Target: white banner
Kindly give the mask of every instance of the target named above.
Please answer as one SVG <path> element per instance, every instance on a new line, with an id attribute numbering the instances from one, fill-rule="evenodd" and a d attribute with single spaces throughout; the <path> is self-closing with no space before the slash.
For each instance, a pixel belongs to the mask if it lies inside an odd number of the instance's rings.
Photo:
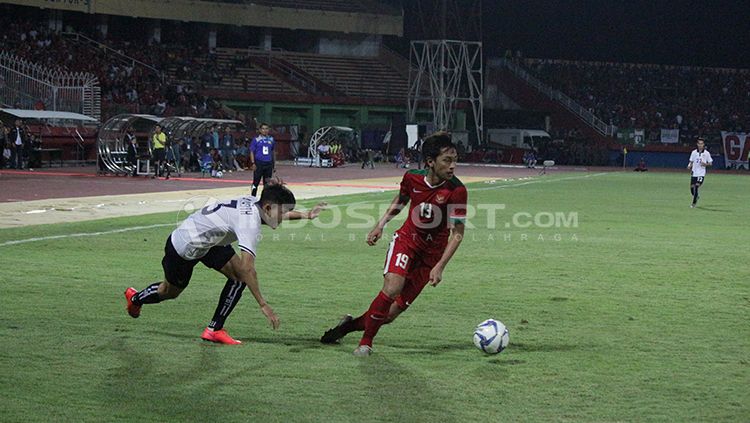
<path id="1" fill-rule="evenodd" d="M 644 145 L 645 143 L 645 130 L 643 129 L 635 129 L 633 133 L 634 139 L 634 143 L 638 145 Z"/>
<path id="2" fill-rule="evenodd" d="M 748 155 L 750 152 L 750 134 L 721 131 L 722 141 L 724 151 L 725 165 L 733 168 L 747 165 Z"/>
<path id="3" fill-rule="evenodd" d="M 666 143 L 673 144 L 679 142 L 679 129 L 667 129 L 661 128 L 661 143 Z"/>

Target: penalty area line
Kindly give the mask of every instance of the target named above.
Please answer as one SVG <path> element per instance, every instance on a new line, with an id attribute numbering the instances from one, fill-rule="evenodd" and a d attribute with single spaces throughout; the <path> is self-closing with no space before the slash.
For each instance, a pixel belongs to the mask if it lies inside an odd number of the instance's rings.
<path id="1" fill-rule="evenodd" d="M 174 222 L 167 224 L 157 224 L 145 226 L 137 226 L 105 231 L 82 233 L 65 234 L 31 238 L 18 240 L 13 240 L 0 243 L 0 247 L 10 246 L 15 245 L 41 241 L 71 238 L 96 236 L 120 233 L 155 228 L 169 226 L 175 226 Z"/>
<path id="2" fill-rule="evenodd" d="M 575 176 L 566 177 L 550 179 L 536 177 L 532 177 L 532 180 L 521 181 L 515 180 L 519 183 L 513 183 L 513 181 L 507 181 L 512 183 L 494 185 L 496 186 L 476 188 L 469 190 L 469 192 L 476 191 L 482 191 L 509 188 L 519 187 L 532 184 L 543 183 L 551 183 L 582 179 L 606 175 L 610 174 L 610 172 L 601 172 L 603 173 L 598 173 Z"/>

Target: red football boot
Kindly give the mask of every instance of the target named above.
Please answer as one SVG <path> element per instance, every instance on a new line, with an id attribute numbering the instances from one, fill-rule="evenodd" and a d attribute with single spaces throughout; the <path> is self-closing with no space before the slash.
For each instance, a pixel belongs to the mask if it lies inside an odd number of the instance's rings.
<path id="1" fill-rule="evenodd" d="M 137 305 L 132 303 L 132 299 L 138 292 L 134 287 L 130 287 L 126 289 L 124 294 L 127 302 L 126 309 L 129 315 L 134 318 L 139 318 L 141 310 L 141 305 Z"/>
<path id="2" fill-rule="evenodd" d="M 237 345 L 242 343 L 242 342 L 233 338 L 228 334 L 226 330 L 222 329 L 217 331 L 211 330 L 210 328 L 206 328 L 202 333 L 201 338 L 207 341 L 229 345 Z"/>

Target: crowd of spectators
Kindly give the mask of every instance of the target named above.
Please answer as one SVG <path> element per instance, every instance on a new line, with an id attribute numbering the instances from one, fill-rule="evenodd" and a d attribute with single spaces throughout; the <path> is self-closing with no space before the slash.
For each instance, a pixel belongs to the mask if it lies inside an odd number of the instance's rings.
<path id="1" fill-rule="evenodd" d="M 40 167 L 41 163 L 41 139 L 38 135 L 34 134 L 24 122 L 20 120 L 15 120 L 12 125 L 7 125 L 0 121 L 0 169 L 8 168 L 13 169 L 31 169 Z"/>
<path id="2" fill-rule="evenodd" d="M 676 129 L 697 134 L 715 134 L 719 131 L 750 131 L 750 70 L 707 68 L 617 63 L 569 61 L 534 59 L 527 59 L 522 62 L 531 72 L 545 83 L 569 96 L 607 123 L 622 128 L 633 128 L 644 129 L 649 133 L 655 133 L 662 128 Z"/>
<path id="3" fill-rule="evenodd" d="M 43 19 L 13 19 L 7 15 L 0 19 L 0 24 L 4 29 L 2 36 L 2 50 L 24 60 L 52 71 L 87 72 L 97 77 L 101 88 L 103 120 L 120 113 L 145 113 L 160 116 L 170 116 L 174 115 L 222 118 L 233 118 L 237 117 L 214 100 L 199 94 L 197 86 L 179 83 L 169 84 L 166 75 L 167 68 L 171 65 L 176 65 L 179 73 L 194 74 L 196 83 L 213 82 L 221 76 L 206 47 L 190 45 L 166 45 L 149 40 L 145 49 L 143 43 L 113 38 L 102 39 L 101 35 L 93 28 L 75 28 L 81 33 L 109 47 L 105 49 L 78 42 L 49 29 Z M 50 99 L 38 99 L 33 107 L 39 109 L 47 109 Z M 208 56 L 208 65 L 196 69 L 196 57 Z M 115 51 L 131 59 L 124 60 Z"/>

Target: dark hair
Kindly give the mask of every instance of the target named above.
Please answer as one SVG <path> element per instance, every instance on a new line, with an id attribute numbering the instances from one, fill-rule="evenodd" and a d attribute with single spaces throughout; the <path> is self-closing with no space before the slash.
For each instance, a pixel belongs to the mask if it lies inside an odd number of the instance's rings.
<path id="1" fill-rule="evenodd" d="M 422 152 L 425 162 L 429 159 L 436 160 L 444 149 L 455 149 L 456 147 L 452 141 L 451 136 L 448 132 L 440 131 L 432 134 L 425 138 L 422 148 Z"/>
<path id="2" fill-rule="evenodd" d="M 296 204 L 296 200 L 294 194 L 282 184 L 275 183 L 277 184 L 271 184 L 265 185 L 261 194 L 260 201 L 261 204 L 275 204 L 289 206 L 293 209 Z"/>
<path id="3" fill-rule="evenodd" d="M 270 130 L 270 125 L 264 122 L 261 122 L 259 126 L 257 127 L 260 128 L 264 126 L 268 127 Z"/>

